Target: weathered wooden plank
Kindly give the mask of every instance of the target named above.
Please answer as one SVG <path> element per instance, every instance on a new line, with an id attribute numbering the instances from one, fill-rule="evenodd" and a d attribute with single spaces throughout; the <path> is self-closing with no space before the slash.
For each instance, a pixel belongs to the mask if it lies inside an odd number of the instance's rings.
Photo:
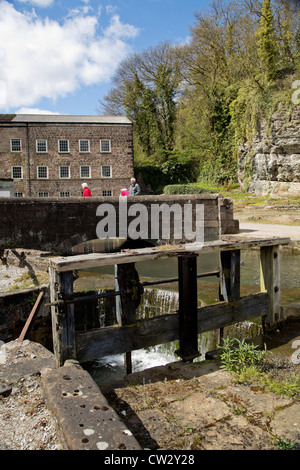
<path id="1" fill-rule="evenodd" d="M 280 246 L 273 246 L 271 247 L 261 247 L 260 252 L 261 291 L 267 291 L 268 293 L 269 305 L 268 314 L 265 319 L 264 325 L 267 330 L 273 329 L 281 320 L 281 292 L 280 269 Z"/>
<path id="2" fill-rule="evenodd" d="M 67 359 L 75 358 L 76 353 L 75 342 L 74 309 L 74 304 L 65 304 L 61 306 L 51 306 L 52 322 L 53 347 L 58 366 L 62 366 Z M 49 270 L 50 284 L 50 298 L 51 302 L 57 301 L 60 297 L 66 300 L 72 299 L 73 293 L 73 273 L 72 271 L 61 273 L 59 274 L 52 269 Z"/>
<path id="3" fill-rule="evenodd" d="M 267 293 L 259 293 L 257 294 L 253 294 L 242 298 L 238 301 L 228 303 L 226 302 L 208 306 L 198 309 L 198 334 L 214 330 L 240 322 L 249 320 L 258 317 L 267 315 L 268 311 L 268 297 Z"/>
<path id="4" fill-rule="evenodd" d="M 220 253 L 221 269 L 220 284 L 221 282 L 221 292 L 224 300 L 228 302 L 239 300 L 240 296 L 240 250 L 234 250 L 230 251 L 223 251 Z"/>
<path id="5" fill-rule="evenodd" d="M 290 243 L 290 239 L 288 238 L 249 238 L 235 236 L 234 239 L 227 236 L 221 240 L 217 240 L 198 244 L 194 243 L 165 248 L 147 248 L 130 250 L 126 250 L 116 253 L 93 253 L 85 255 L 79 255 L 67 257 L 58 257 L 49 259 L 50 266 L 54 267 L 57 272 L 62 272 L 74 270 L 87 269 L 99 266 L 107 266 L 128 263 L 134 263 L 157 259 L 164 257 L 170 257 L 183 255 L 185 253 L 192 253 L 201 254 L 212 253 L 220 251 L 225 251 L 256 248 L 278 245 L 282 245 Z"/>
<path id="6" fill-rule="evenodd" d="M 77 351 L 77 360 L 83 362 L 113 354 L 119 354 L 135 350 L 146 348 L 155 345 L 173 341 L 179 338 L 179 334 L 178 315 L 172 314 L 162 316 L 139 322 L 133 325 L 108 327 L 98 330 L 94 330 L 84 333 L 77 333 L 76 337 Z"/>
<path id="7" fill-rule="evenodd" d="M 177 350 L 177 354 L 185 361 L 189 361 L 199 356 L 197 333 L 197 255 L 193 254 L 189 256 L 178 256 L 178 263 L 179 285 L 179 350 Z"/>
<path id="8" fill-rule="evenodd" d="M 83 362 L 113 354 L 120 354 L 125 352 L 144 348 L 170 342 L 179 339 L 179 313 L 175 314 L 165 315 L 147 320 L 141 321 L 133 325 L 108 327 L 83 333 L 77 333 L 76 337 L 77 351 L 77 360 Z M 240 321 L 244 321 L 255 317 L 267 315 L 268 311 L 268 293 L 258 293 L 243 298 L 238 301 L 231 303 L 224 302 L 204 307 L 198 309 L 198 334 L 224 327 Z"/>

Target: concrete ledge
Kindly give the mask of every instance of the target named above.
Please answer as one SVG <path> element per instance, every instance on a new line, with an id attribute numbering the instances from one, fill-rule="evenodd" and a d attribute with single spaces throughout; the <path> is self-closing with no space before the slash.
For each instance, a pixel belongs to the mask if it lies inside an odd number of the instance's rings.
<path id="1" fill-rule="evenodd" d="M 69 450 L 141 450 L 140 445 L 121 421 L 116 413 L 109 405 L 96 384 L 88 373 L 84 371 L 77 361 L 67 361 L 63 367 L 56 369 L 43 369 L 41 373 L 45 393 L 49 408 L 54 414 Z"/>

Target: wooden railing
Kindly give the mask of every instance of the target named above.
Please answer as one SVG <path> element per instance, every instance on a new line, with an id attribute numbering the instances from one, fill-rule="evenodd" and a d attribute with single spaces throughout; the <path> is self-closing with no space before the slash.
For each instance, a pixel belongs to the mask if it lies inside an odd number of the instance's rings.
<path id="1" fill-rule="evenodd" d="M 281 294 L 280 275 L 280 245 L 288 244 L 291 239 L 281 238 L 243 238 L 238 236 L 233 239 L 228 237 L 212 242 L 157 248 L 148 248 L 122 251 L 118 253 L 97 253 L 67 257 L 51 258 L 49 262 L 51 310 L 54 352 L 59 366 L 63 365 L 66 359 L 74 358 L 82 362 L 113 354 L 126 353 L 130 359 L 131 351 L 169 342 L 179 340 L 179 348 L 177 354 L 185 361 L 190 361 L 199 356 L 198 347 L 198 334 L 223 328 L 229 325 L 256 317 L 262 317 L 265 330 L 273 329 L 281 320 L 280 315 L 281 308 L 280 301 Z M 116 281 L 116 290 L 106 295 L 115 295 L 117 300 L 118 325 L 85 332 L 75 332 L 74 321 L 74 302 L 90 300 L 86 298 L 73 298 L 73 271 L 115 265 Z M 173 313 L 169 313 L 151 319 L 136 321 L 135 312 L 144 290 L 135 267 L 135 263 L 175 256 L 178 260 L 179 311 Z M 221 303 L 198 308 L 197 303 L 197 257 L 202 254 L 220 252 L 220 272 L 206 273 L 210 275 L 219 275 L 220 281 Z M 240 253 L 242 249 L 260 249 L 261 281 L 261 292 L 240 298 Z M 105 296 L 104 293 L 92 298 Z"/>

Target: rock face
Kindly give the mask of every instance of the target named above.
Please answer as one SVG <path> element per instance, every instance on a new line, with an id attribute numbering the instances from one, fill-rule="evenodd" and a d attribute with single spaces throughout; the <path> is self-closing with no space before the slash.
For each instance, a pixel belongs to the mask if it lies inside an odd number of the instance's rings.
<path id="1" fill-rule="evenodd" d="M 296 106 L 292 111 L 282 108 L 275 113 L 270 122 L 260 121 L 257 135 L 250 146 L 246 145 L 240 149 L 239 162 L 239 178 L 242 183 L 252 174 L 248 189 L 257 193 L 276 193 L 281 192 L 300 195 L 300 106 Z"/>

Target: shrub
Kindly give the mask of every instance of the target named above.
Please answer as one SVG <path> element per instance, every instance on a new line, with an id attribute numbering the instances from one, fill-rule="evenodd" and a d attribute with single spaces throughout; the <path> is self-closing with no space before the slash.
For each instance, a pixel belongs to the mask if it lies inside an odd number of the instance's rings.
<path id="1" fill-rule="evenodd" d="M 172 184 L 174 185 L 169 185 L 165 186 L 163 192 L 167 195 L 184 194 L 182 195 L 201 194 L 206 193 L 210 194 L 214 193 L 214 191 L 209 189 L 198 186 L 193 185 L 193 186 L 182 184 Z"/>

